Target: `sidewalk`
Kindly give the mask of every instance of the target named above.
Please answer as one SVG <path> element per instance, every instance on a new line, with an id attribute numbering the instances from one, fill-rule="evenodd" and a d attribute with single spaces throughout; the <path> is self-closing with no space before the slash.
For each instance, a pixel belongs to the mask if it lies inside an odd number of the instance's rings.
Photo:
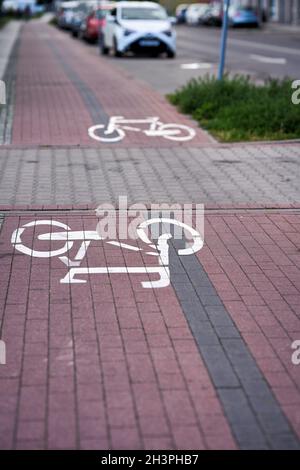
<path id="1" fill-rule="evenodd" d="M 223 146 L 180 147 L 173 144 L 170 148 L 139 147 L 123 148 L 118 147 L 94 148 L 61 147 L 41 148 L 30 147 L 24 148 L 11 146 L 0 150 L 0 206 L 28 206 L 34 204 L 57 205 L 66 204 L 70 206 L 83 203 L 96 206 L 104 201 L 116 204 L 120 195 L 126 195 L 130 204 L 135 202 L 149 204 L 153 202 L 180 203 L 199 203 L 236 206 L 241 204 L 262 205 L 271 205 L 282 204 L 288 207 L 292 204 L 299 204 L 299 164 L 300 144 L 292 144 Z"/>
<path id="2" fill-rule="evenodd" d="M 159 116 L 163 122 L 183 124 L 196 129 L 192 121 L 176 112 L 161 96 L 102 58 L 97 62 L 84 45 L 45 24 L 30 22 L 23 27 L 16 58 L 12 61 L 10 72 L 16 82 L 16 94 L 6 135 L 12 138 L 0 148 L 0 338 L 6 342 L 6 365 L 0 365 L 0 449 L 300 449 L 300 367 L 292 362 L 292 343 L 300 338 L 300 290 L 299 251 L 300 230 L 299 169 L 300 144 L 218 145 L 199 129 L 193 140 L 181 144 L 132 132 L 118 144 L 97 144 L 88 137 L 87 128 L 115 114 L 130 117 Z M 120 195 L 127 196 L 129 205 L 134 203 L 205 204 L 204 247 L 195 254 L 182 256 L 182 244 L 169 240 L 169 264 L 161 264 L 156 245 L 122 238 L 118 232 L 114 239 L 100 240 L 93 235 L 98 221 L 94 209 L 101 203 L 117 204 Z M 157 281 L 168 269 L 170 273 L 168 285 L 149 288 L 144 284 Z M 65 230 L 69 235 L 56 237 L 55 232 Z"/>

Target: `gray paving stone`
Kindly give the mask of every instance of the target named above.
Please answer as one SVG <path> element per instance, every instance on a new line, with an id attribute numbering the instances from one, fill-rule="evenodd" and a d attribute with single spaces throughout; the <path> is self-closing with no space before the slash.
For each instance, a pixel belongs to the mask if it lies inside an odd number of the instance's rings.
<path id="1" fill-rule="evenodd" d="M 239 387 L 239 382 L 235 373 L 227 357 L 224 352 L 223 348 L 219 345 L 203 345 L 200 341 L 199 347 L 202 355 L 211 374 L 212 379 L 214 384 L 217 388 L 226 387 Z"/>
<path id="2" fill-rule="evenodd" d="M 243 426 L 238 423 L 232 423 L 232 428 L 235 434 L 238 443 L 241 450 L 265 450 L 270 449 L 270 446 L 261 430 L 255 425 L 252 426 L 250 425 Z"/>
<path id="3" fill-rule="evenodd" d="M 299 450 L 299 444 L 298 440 L 294 436 L 289 433 L 285 434 L 272 434 L 272 449 L 277 450 Z"/>
<path id="4" fill-rule="evenodd" d="M 224 204 L 245 203 L 277 204 L 299 202 L 299 186 L 298 182 L 300 145 L 290 146 L 278 144 L 274 145 L 243 145 L 230 148 L 214 147 L 153 149 L 141 148 L 51 148 L 28 149 L 0 148 L 0 199 L 3 204 L 15 204 L 21 200 L 24 205 L 39 202 L 46 204 L 62 204 L 116 202 L 121 194 L 127 195 L 129 204 L 136 202 L 199 203 L 220 203 Z M 235 166 L 226 164 L 230 151 L 230 159 L 236 159 L 240 162 Z"/>
<path id="5" fill-rule="evenodd" d="M 196 325 L 200 328 L 202 327 L 202 322 L 206 322 L 208 321 L 208 317 L 205 311 L 205 310 L 199 301 L 196 302 L 190 299 L 186 299 L 186 300 L 181 301 L 181 305 L 184 309 L 188 313 L 190 321 L 194 320 L 196 321 Z"/>
<path id="6" fill-rule="evenodd" d="M 246 424 L 248 428 L 249 426 L 259 429 L 259 425 L 257 420 L 249 404 L 246 396 L 244 391 L 240 388 L 235 389 L 220 389 L 219 392 L 223 405 L 228 417 L 230 423 L 235 425 L 240 424 L 242 429 Z"/>
<path id="7" fill-rule="evenodd" d="M 218 337 L 222 339 L 225 338 L 240 338 L 240 334 L 237 330 L 236 327 L 232 326 L 215 325 L 215 330 Z"/>
<path id="8" fill-rule="evenodd" d="M 289 433 L 291 430 L 290 426 L 286 419 L 283 415 L 281 411 L 276 411 L 275 409 L 270 411 L 257 414 L 257 418 L 261 424 L 262 428 L 269 434 L 273 434 L 276 429 L 276 434 L 280 434 Z"/>

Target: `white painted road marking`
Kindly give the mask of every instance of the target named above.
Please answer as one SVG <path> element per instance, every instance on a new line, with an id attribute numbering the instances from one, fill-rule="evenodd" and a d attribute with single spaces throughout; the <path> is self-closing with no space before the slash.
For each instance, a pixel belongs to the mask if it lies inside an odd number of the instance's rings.
<path id="1" fill-rule="evenodd" d="M 126 131 L 138 132 L 142 132 L 149 137 L 162 137 L 174 141 L 185 141 L 193 139 L 197 133 L 194 129 L 182 124 L 171 123 L 165 124 L 159 120 L 159 117 L 149 117 L 142 119 L 126 119 L 122 116 L 112 116 L 107 125 L 101 124 L 92 126 L 87 130 L 90 137 L 100 142 L 104 142 L 109 143 L 118 142 L 126 136 Z M 139 126 L 143 126 L 148 124 L 148 129 L 143 129 Z M 98 134 L 102 131 L 102 135 Z"/>
<path id="2" fill-rule="evenodd" d="M 159 257 L 158 262 L 158 266 L 148 266 L 139 267 L 117 266 L 79 267 L 87 253 L 89 246 L 92 241 L 103 241 L 103 237 L 95 231 L 71 231 L 70 227 L 63 223 L 53 220 L 38 220 L 30 222 L 17 229 L 12 233 L 11 242 L 15 249 L 26 255 L 33 257 L 46 258 L 57 256 L 61 262 L 69 268 L 68 272 L 59 282 L 65 284 L 74 283 L 87 283 L 86 279 L 75 278 L 76 275 L 105 274 L 157 274 L 161 277 L 155 281 L 145 281 L 141 282 L 143 288 L 159 288 L 168 286 L 170 282 L 169 257 L 169 249 L 168 240 L 172 237 L 171 233 L 164 233 L 158 237 L 156 244 L 154 246 L 146 233 L 147 228 L 153 224 L 162 224 L 168 227 L 171 225 L 180 227 L 185 231 L 189 232 L 193 240 L 186 244 L 185 248 L 178 250 L 178 255 L 191 255 L 203 248 L 203 239 L 199 232 L 190 226 L 182 222 L 175 219 L 165 218 L 152 218 L 139 224 L 136 230 L 139 239 L 143 241 L 148 247 L 154 248 L 154 252 L 146 252 L 146 254 L 155 255 Z M 65 242 L 64 246 L 59 249 L 48 251 L 38 251 L 28 247 L 22 243 L 22 237 L 25 230 L 30 227 L 46 225 L 63 228 L 65 232 L 50 232 L 37 235 L 37 240 L 52 241 L 61 241 Z M 142 251 L 139 247 L 113 240 L 104 242 L 122 248 L 137 251 Z M 72 248 L 75 241 L 81 241 L 79 249 L 73 260 L 65 256 L 58 256 L 67 252 Z"/>
<path id="3" fill-rule="evenodd" d="M 285 65 L 287 61 L 285 58 L 279 58 L 262 56 L 262 55 L 251 54 L 250 57 L 253 60 L 264 63 L 271 64 L 281 65 Z"/>
<path id="4" fill-rule="evenodd" d="M 212 68 L 212 64 L 202 62 L 204 63 L 191 63 L 181 64 L 180 68 L 187 70 L 207 69 L 208 69 Z"/>

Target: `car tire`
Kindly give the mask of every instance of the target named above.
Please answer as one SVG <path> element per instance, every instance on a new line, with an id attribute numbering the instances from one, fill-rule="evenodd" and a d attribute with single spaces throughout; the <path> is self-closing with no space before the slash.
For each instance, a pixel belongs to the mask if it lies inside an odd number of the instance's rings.
<path id="1" fill-rule="evenodd" d="M 168 52 L 167 50 L 167 57 L 171 59 L 175 58 L 176 54 L 175 52 L 169 50 Z"/>
<path id="2" fill-rule="evenodd" d="M 109 48 L 105 45 L 104 40 L 101 45 L 101 51 L 102 55 L 108 55 L 109 51 Z"/>
<path id="3" fill-rule="evenodd" d="M 116 57 L 122 57 L 122 53 L 118 50 L 118 46 L 116 38 L 114 38 L 113 43 L 113 55 Z"/>

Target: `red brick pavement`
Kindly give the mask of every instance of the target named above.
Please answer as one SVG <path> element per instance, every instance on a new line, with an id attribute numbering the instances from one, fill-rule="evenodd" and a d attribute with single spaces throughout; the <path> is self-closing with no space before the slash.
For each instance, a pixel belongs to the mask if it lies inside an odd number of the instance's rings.
<path id="1" fill-rule="evenodd" d="M 0 298 L 2 325 L 2 337 L 7 343 L 7 365 L 0 367 L 1 396 L 0 407 L 1 448 L 153 448 L 183 449 L 232 448 L 236 446 L 222 408 L 172 287 L 144 290 L 139 283 L 146 278 L 141 275 L 90 275 L 86 284 L 60 284 L 59 280 L 66 274 L 67 268 L 56 258 L 33 258 L 14 251 L 10 240 L 13 230 L 27 222 L 52 217 L 32 214 L 6 217 L 1 233 L 0 252 L 2 266 Z M 220 213 L 206 215 L 204 248 L 199 253 L 199 259 L 293 428 L 300 438 L 300 368 L 291 363 L 291 342 L 300 338 L 299 301 L 299 213 L 266 213 L 246 211 L 240 214 Z M 93 242 L 82 266 L 142 266 L 157 262 L 142 252 L 132 252 L 113 247 L 104 242 Z M 94 216 L 59 212 L 53 218 L 78 230 L 95 230 Z M 42 225 L 21 235 L 23 241 L 37 249 L 50 249 L 55 242 L 36 241 L 38 233 L 46 232 Z"/>
<path id="2" fill-rule="evenodd" d="M 78 230 L 95 228 L 95 219 L 87 213 L 88 205 L 73 208 L 84 211 L 78 214 L 63 212 L 71 207 L 17 207 L 21 215 L 7 213 L 0 237 L 0 292 L 1 336 L 7 343 L 7 365 L 0 367 L 0 448 L 109 448 L 183 449 L 236 448 L 229 420 L 225 415 L 207 369 L 201 357 L 173 287 L 146 291 L 139 283 L 146 278 L 139 275 L 91 275 L 85 284 L 59 284 L 68 269 L 56 258 L 32 258 L 13 250 L 10 239 L 15 228 L 35 219 L 52 217 Z M 231 213 L 223 210 L 206 215 L 205 246 L 198 255 L 199 259 L 296 434 L 300 437 L 300 369 L 291 362 L 291 342 L 300 338 L 299 301 L 299 213 L 293 205 L 277 213 L 246 205 L 243 213 Z M 159 115 L 164 122 L 176 122 L 194 126 L 188 119 L 178 114 L 162 97 L 103 58 L 95 58 L 95 52 L 46 24 L 30 23 L 23 28 L 17 66 L 17 82 L 12 141 L 13 145 L 99 145 L 88 139 L 87 128 L 93 124 L 97 106 L 106 115 L 123 114 L 129 118 Z M 110 265 L 143 266 L 157 261 L 141 252 L 128 252 L 94 241 L 82 266 Z M 149 146 L 149 139 L 140 134 L 130 134 L 119 146 Z M 30 247 L 43 227 L 36 227 L 34 231 L 27 231 L 22 236 Z M 209 143 L 207 135 L 198 129 L 194 144 Z M 152 146 L 170 145 L 164 139 L 154 139 Z M 55 210 L 55 215 L 34 213 L 38 209 Z M 22 209 L 30 209 L 31 213 L 22 215 Z"/>
<path id="3" fill-rule="evenodd" d="M 293 351 L 291 347 L 292 341 L 300 339 L 300 256 L 299 252 L 300 218 L 296 213 L 257 213 L 237 215 L 207 215 L 205 227 L 205 246 L 198 256 L 223 302 L 258 364 L 292 426 L 300 438 L 300 367 L 292 364 L 291 357 Z"/>
<path id="4" fill-rule="evenodd" d="M 35 32 L 37 26 L 25 25 L 21 33 L 16 72 L 17 76 L 16 84 L 12 142 L 23 145 L 55 143 L 75 145 L 80 142 L 90 143 L 87 134 L 87 129 L 92 123 L 91 119 L 78 92 L 66 75 L 63 69 L 57 62 L 46 41 L 41 38 L 46 25 L 39 25 L 38 29 L 41 39 Z"/>
<path id="5" fill-rule="evenodd" d="M 67 268 L 56 258 L 34 258 L 14 251 L 10 240 L 12 232 L 18 227 L 32 220 L 50 217 L 32 215 L 7 216 L 1 232 L 0 254 L 2 264 L 1 275 L 1 302 L 2 336 L 7 345 L 7 365 L 0 367 L 1 400 L 0 405 L 0 448 L 109 448 L 184 449 L 235 448 L 235 443 L 221 406 L 172 287 L 159 290 L 144 290 L 139 283 L 146 278 L 141 275 L 91 275 L 86 284 L 60 284 L 59 280 L 66 274 Z M 92 242 L 82 266 L 109 265 L 142 266 L 158 260 L 137 252 L 126 252 L 102 242 Z M 54 216 L 55 220 L 68 224 L 74 230 L 95 229 L 95 217 L 60 213 Z M 25 230 L 21 240 L 28 246 L 47 250 L 54 242 L 36 241 L 37 235 L 45 231 L 45 226 Z"/>
<path id="6" fill-rule="evenodd" d="M 138 81 L 106 59 L 102 58 L 84 44 L 71 38 L 66 34 L 50 26 L 36 22 L 30 22 L 24 26 L 21 34 L 17 65 L 17 77 L 12 142 L 16 145 L 106 145 L 95 141 L 88 136 L 87 131 L 92 124 L 100 124 L 93 117 L 100 108 L 107 115 L 121 115 L 127 118 L 144 118 L 150 116 L 158 116 L 165 123 L 180 123 L 196 129 L 196 137 L 186 143 L 191 145 L 207 144 L 211 142 L 210 137 L 188 118 L 179 114 L 165 99 L 144 83 Z M 175 142 L 161 138 L 152 139 L 141 133 L 130 132 L 118 146 L 170 146 Z M 177 145 L 186 145 L 184 142 Z"/>

